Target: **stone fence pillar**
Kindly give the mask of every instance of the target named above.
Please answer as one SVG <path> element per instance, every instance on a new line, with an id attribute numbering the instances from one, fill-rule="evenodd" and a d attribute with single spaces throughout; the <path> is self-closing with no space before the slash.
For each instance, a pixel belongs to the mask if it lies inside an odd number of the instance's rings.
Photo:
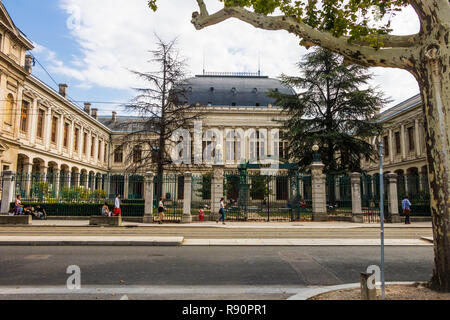
<path id="1" fill-rule="evenodd" d="M 400 223 L 401 219 L 399 213 L 399 201 L 398 196 L 397 185 L 398 175 L 394 173 L 389 173 L 387 175 L 389 183 L 388 192 L 388 203 L 389 213 L 391 217 L 392 223 Z"/>
<path id="2" fill-rule="evenodd" d="M 147 172 L 145 175 L 145 207 L 144 212 L 143 223 L 153 223 L 153 209 L 154 187 L 154 173 L 152 172 Z"/>
<path id="3" fill-rule="evenodd" d="M 320 162 L 315 162 L 311 165 L 312 179 L 312 189 L 313 221 L 327 221 L 328 217 L 327 215 L 326 198 L 326 177 L 323 173 L 324 164 Z"/>
<path id="4" fill-rule="evenodd" d="M 1 214 L 8 214 L 10 207 L 10 203 L 13 201 L 14 197 L 14 189 L 13 175 L 12 171 L 5 171 L 4 173 L 3 171 L 2 186 L 2 199 L 0 211 Z"/>
<path id="5" fill-rule="evenodd" d="M 223 166 L 219 165 L 214 166 L 211 184 L 211 218 L 216 220 L 219 215 L 220 205 L 220 201 L 223 196 L 224 192 L 224 173 Z"/>
<path id="6" fill-rule="evenodd" d="M 182 220 L 181 222 L 185 224 L 190 223 L 192 222 L 191 207 L 191 202 L 192 180 L 192 173 L 187 171 L 184 175 L 184 190 L 183 211 Z"/>
<path id="7" fill-rule="evenodd" d="M 363 221 L 362 203 L 361 198 L 361 174 L 357 172 L 351 174 L 351 181 L 352 203 L 352 222 L 358 223 L 362 223 Z"/>

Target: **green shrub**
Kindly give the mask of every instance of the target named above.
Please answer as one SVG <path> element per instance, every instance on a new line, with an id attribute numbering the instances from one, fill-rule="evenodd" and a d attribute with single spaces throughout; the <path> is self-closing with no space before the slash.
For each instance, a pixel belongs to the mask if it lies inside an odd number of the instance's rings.
<path id="1" fill-rule="evenodd" d="M 65 202 L 57 203 L 48 203 L 26 202 L 21 203 L 25 206 L 31 205 L 31 206 L 35 207 L 39 204 L 44 208 L 49 216 L 65 216 L 84 217 L 97 216 L 101 215 L 101 209 L 104 203 L 69 203 Z M 124 204 L 122 202 L 121 206 L 122 212 L 122 216 L 126 217 L 127 216 L 139 217 L 144 215 L 144 209 L 145 205 L 136 203 Z M 108 203 L 109 208 L 112 212 L 114 207 L 112 203 Z M 11 208 L 14 208 L 15 203 L 11 203 Z"/>

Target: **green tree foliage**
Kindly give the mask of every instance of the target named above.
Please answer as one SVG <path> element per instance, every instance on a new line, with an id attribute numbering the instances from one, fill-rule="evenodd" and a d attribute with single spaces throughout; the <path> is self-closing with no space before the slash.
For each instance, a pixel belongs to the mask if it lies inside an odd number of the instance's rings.
<path id="1" fill-rule="evenodd" d="M 298 64 L 301 73 L 300 77 L 281 76 L 283 83 L 298 89 L 300 93 L 293 95 L 285 95 L 274 91 L 270 95 L 277 99 L 277 104 L 282 106 L 290 116 L 284 124 L 286 129 L 285 137 L 289 143 L 289 156 L 296 161 L 301 169 L 306 170 L 313 160 L 312 146 L 316 143 L 319 145 L 321 158 L 325 166 L 325 171 L 329 174 L 338 174 L 352 172 L 362 172 L 361 165 L 361 156 L 373 158 L 375 151 L 368 139 L 379 134 L 382 128 L 374 119 L 375 115 L 387 101 L 379 91 L 367 85 L 371 77 L 366 68 L 356 65 L 346 65 L 340 56 L 324 49 L 316 49 L 305 56 L 303 61 Z"/>
<path id="2" fill-rule="evenodd" d="M 391 32 L 391 20 L 401 9 L 410 3 L 406 0 L 306 0 L 302 1 L 280 0 L 218 0 L 224 3 L 224 7 L 244 7 L 252 9 L 254 12 L 266 15 L 276 14 L 280 12 L 287 16 L 294 17 L 299 21 L 304 23 L 318 30 L 331 32 L 334 36 L 339 37 L 344 35 L 349 37 L 349 41 L 360 39 L 370 43 L 375 47 L 383 46 L 383 36 Z M 157 9 L 157 0 L 148 0 L 149 6 L 153 11 Z"/>

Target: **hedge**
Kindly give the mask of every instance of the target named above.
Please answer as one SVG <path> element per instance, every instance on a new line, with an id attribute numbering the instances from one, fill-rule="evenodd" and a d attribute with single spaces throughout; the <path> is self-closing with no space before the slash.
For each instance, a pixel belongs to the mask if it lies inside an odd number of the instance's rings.
<path id="1" fill-rule="evenodd" d="M 101 215 L 101 209 L 104 204 L 96 204 L 88 203 L 90 204 L 68 203 L 48 203 L 26 202 L 21 203 L 26 207 L 30 205 L 36 207 L 39 203 L 44 208 L 49 216 L 82 216 L 84 217 L 97 216 Z M 144 216 L 145 203 L 121 203 L 122 216 L 127 217 L 140 217 Z M 109 204 L 109 208 L 111 211 L 114 207 L 113 204 Z M 11 203 L 11 209 L 13 209 L 16 203 Z"/>

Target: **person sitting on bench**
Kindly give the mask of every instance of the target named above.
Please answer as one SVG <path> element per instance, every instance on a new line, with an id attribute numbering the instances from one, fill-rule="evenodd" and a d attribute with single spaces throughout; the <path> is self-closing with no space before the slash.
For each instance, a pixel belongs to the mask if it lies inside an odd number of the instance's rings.
<path id="1" fill-rule="evenodd" d="M 36 209 L 34 214 L 38 219 L 47 220 L 47 214 L 45 210 L 41 205 L 37 205 Z"/>
<path id="2" fill-rule="evenodd" d="M 105 202 L 101 210 L 102 214 L 102 216 L 107 217 L 111 217 L 112 213 L 109 209 L 108 204 Z"/>

